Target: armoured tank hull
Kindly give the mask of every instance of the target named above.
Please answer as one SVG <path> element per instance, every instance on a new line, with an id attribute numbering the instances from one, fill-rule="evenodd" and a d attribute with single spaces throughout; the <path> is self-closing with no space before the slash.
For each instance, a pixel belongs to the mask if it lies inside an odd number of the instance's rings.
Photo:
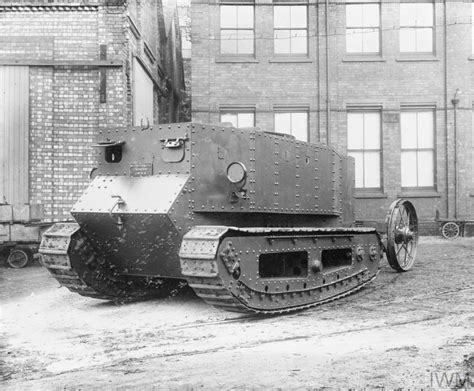
<path id="1" fill-rule="evenodd" d="M 211 304 L 228 310 L 266 314 L 279 313 L 306 308 L 339 298 L 360 289 L 377 275 L 383 253 L 388 247 L 392 266 L 399 271 L 408 270 L 413 263 L 417 237 L 416 211 L 408 201 L 395 201 L 389 212 L 389 232 L 382 236 L 373 228 L 354 228 L 353 197 L 354 161 L 324 145 L 301 142 L 287 136 L 266 133 L 256 129 L 240 129 L 188 123 L 165 126 L 127 129 L 103 132 L 97 144 L 97 167 L 92 170 L 93 181 L 70 211 L 77 223 L 57 224 L 45 233 L 40 248 L 43 264 L 62 285 L 81 295 L 110 300 L 123 300 L 170 294 L 187 282 L 202 299 Z"/>

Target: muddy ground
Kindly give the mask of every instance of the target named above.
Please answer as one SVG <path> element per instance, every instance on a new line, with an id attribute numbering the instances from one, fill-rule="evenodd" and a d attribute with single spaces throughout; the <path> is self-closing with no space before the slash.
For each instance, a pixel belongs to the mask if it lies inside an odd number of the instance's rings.
<path id="1" fill-rule="evenodd" d="M 81 297 L 61 287 L 39 265 L 18 270 L 0 267 L 0 388 L 32 389 L 109 387 L 138 388 L 250 388 L 346 387 L 365 388 L 425 388 L 474 387 L 474 383 L 464 382 L 468 372 L 474 381 L 474 238 L 450 241 L 434 238 L 421 238 L 417 262 L 411 272 L 398 274 L 391 270 L 385 261 L 375 282 L 349 297 L 312 309 L 284 316 L 266 317 L 244 316 L 215 309 L 202 302 L 189 291 L 185 290 L 173 298 L 120 305 L 116 305 Z"/>

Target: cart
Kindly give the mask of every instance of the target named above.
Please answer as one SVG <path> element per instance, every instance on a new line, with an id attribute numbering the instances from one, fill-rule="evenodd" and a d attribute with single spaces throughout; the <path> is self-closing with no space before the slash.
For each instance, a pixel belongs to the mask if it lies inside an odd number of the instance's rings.
<path id="1" fill-rule="evenodd" d="M 41 241 L 42 234 L 52 223 L 42 221 L 42 210 L 41 206 L 20 205 L 0 204 L 0 251 L 6 258 L 8 264 L 14 268 L 21 268 L 32 262 L 38 250 L 39 245 Z"/>
<path id="2" fill-rule="evenodd" d="M 443 237 L 447 239 L 455 239 L 461 236 L 465 236 L 467 227 L 474 227 L 474 220 L 458 219 L 437 219 L 437 221 L 440 225 L 440 231 Z"/>

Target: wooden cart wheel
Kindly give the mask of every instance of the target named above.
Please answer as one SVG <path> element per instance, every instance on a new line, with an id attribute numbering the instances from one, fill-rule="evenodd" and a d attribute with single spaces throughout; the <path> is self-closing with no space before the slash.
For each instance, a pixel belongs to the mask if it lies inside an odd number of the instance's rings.
<path id="1" fill-rule="evenodd" d="M 8 264 L 13 268 L 17 268 L 16 269 L 25 267 L 28 263 L 31 257 L 29 250 L 25 249 L 13 249 L 10 253 L 7 260 Z"/>
<path id="2" fill-rule="evenodd" d="M 460 227 L 458 223 L 454 222 L 450 221 L 452 222 L 447 222 L 443 224 L 441 231 L 442 232 L 442 236 L 447 239 L 454 239 L 458 237 L 459 237 L 460 231 Z"/>
<path id="3" fill-rule="evenodd" d="M 387 259 L 391 267 L 398 272 L 408 271 L 414 264 L 416 254 L 418 238 L 418 223 L 416 211 L 412 203 L 406 200 L 398 199 L 391 204 L 387 217 Z"/>

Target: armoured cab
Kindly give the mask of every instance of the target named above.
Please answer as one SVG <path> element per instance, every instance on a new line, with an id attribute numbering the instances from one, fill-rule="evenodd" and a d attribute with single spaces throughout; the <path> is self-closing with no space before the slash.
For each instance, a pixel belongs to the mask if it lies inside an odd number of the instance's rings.
<path id="1" fill-rule="evenodd" d="M 108 258 L 113 258 L 116 265 L 123 273 L 181 277 L 178 254 L 182 236 L 193 226 L 211 224 L 237 226 L 348 226 L 353 220 L 352 190 L 353 162 L 327 146 L 299 142 L 288 136 L 266 133 L 256 129 L 246 130 L 197 124 L 174 124 L 163 126 L 106 131 L 100 134 L 99 142 L 93 146 L 97 151 L 97 166 L 92 171 L 93 181 L 70 212 L 97 249 Z"/>

